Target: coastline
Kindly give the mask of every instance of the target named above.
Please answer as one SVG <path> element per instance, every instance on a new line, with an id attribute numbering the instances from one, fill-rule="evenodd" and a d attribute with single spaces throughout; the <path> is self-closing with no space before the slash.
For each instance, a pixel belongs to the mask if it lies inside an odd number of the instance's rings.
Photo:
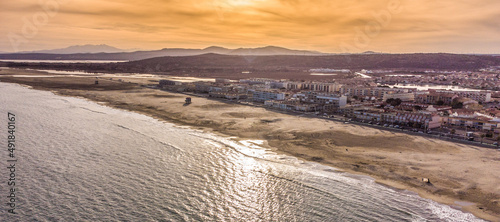
<path id="1" fill-rule="evenodd" d="M 421 196 L 447 205 L 458 206 L 455 201 L 477 202 L 477 206 L 463 206 L 462 209 L 486 220 L 500 221 L 500 186 L 500 179 L 497 172 L 500 168 L 500 160 L 498 151 L 416 136 L 313 118 L 284 114 L 256 107 L 251 107 L 196 97 L 191 105 L 184 106 L 185 95 L 144 88 L 132 83 L 112 81 L 101 79 L 99 85 L 93 85 L 95 78 L 87 77 L 19 78 L 0 76 L 0 81 L 16 83 L 29 86 L 39 90 L 48 90 L 60 95 L 82 97 L 112 107 L 140 113 L 165 121 L 187 126 L 227 136 L 235 136 L 242 140 L 255 139 L 267 141 L 266 146 L 274 151 L 334 167 L 343 171 L 354 174 L 368 175 L 376 179 L 377 183 L 400 189 L 416 192 Z M 421 182 L 421 177 L 431 178 L 432 186 Z M 491 178 L 483 177 L 491 174 Z"/>

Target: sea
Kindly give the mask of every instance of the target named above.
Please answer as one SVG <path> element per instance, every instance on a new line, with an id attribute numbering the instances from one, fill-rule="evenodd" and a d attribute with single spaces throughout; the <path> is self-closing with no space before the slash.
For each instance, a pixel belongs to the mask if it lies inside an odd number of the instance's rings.
<path id="1" fill-rule="evenodd" d="M 0 221 L 385 221 L 482 221 L 471 214 L 421 197 L 409 191 L 398 190 L 377 184 L 372 178 L 340 172 L 334 168 L 300 160 L 294 157 L 275 153 L 261 146 L 263 141 L 242 140 L 221 136 L 168 123 L 137 113 L 111 108 L 85 99 L 59 96 L 47 91 L 37 91 L 21 85 L 0 82 L 0 143 L 2 149 L 0 156 Z M 12 158 L 7 150 L 9 112 L 15 115 L 15 187 L 9 186 L 7 182 L 12 176 L 8 167 Z M 11 188 L 15 188 L 15 207 L 8 205 L 11 200 Z M 9 213 L 13 209 L 16 214 Z"/>

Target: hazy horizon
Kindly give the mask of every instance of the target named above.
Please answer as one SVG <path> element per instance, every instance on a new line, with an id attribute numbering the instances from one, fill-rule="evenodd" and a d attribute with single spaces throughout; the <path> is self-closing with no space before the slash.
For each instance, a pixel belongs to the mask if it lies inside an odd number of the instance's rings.
<path id="1" fill-rule="evenodd" d="M 309 1 L 301 0 L 286 1 L 282 0 L 214 0 L 194 1 L 154 0 L 147 3 L 138 4 L 129 0 L 116 1 L 46 0 L 35 2 L 22 0 L 2 3 L 1 12 L 2 25 L 0 30 L 3 34 L 0 43 L 0 52 L 12 52 L 46 50 L 65 48 L 70 46 L 91 44 L 96 45 L 104 44 L 122 49 L 156 50 L 166 48 L 184 48 L 201 49 L 212 46 L 218 46 L 232 49 L 276 46 L 290 49 L 316 51 L 327 53 L 358 53 L 369 51 L 388 53 L 441 53 L 476 54 L 500 54 L 500 31 L 497 19 L 500 14 L 500 2 L 492 0 L 467 1 L 395 0 L 360 1 L 352 2 L 320 0 Z"/>

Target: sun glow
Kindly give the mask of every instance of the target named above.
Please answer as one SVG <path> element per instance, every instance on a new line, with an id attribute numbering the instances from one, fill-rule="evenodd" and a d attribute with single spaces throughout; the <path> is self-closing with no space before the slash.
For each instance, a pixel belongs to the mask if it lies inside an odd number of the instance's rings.
<path id="1" fill-rule="evenodd" d="M 0 37 L 0 51 L 9 52 L 64 48 L 72 45 L 105 44 L 124 49 L 139 48 L 145 50 L 153 50 L 165 48 L 205 48 L 211 46 L 223 46 L 229 48 L 244 48 L 274 45 L 288 48 L 337 53 L 347 50 L 352 53 L 370 51 L 400 53 L 423 52 L 484 53 L 499 54 L 500 32 L 496 23 L 500 10 L 500 1 L 488 0 L 465 1 L 447 0 L 393 1 L 383 0 L 361 1 L 319 0 L 315 1 L 297 0 L 211 0 L 153 1 L 149 4 L 140 4 L 131 0 L 81 0 L 63 1 L 43 0 L 44 4 L 34 1 L 20 0 L 22 1 L 2 1 L 0 9 L 1 20 L 0 33 L 8 33 Z M 372 34 L 367 37 L 367 27 Z M 119 38 L 109 39 L 111 35 Z"/>
<path id="2" fill-rule="evenodd" d="M 226 3 L 231 6 L 236 7 L 245 6 L 249 6 L 254 5 L 260 2 L 262 2 L 262 0 L 227 0 Z"/>

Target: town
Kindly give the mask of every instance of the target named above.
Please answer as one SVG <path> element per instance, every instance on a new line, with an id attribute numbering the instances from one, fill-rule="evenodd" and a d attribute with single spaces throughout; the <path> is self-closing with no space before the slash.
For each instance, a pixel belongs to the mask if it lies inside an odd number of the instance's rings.
<path id="1" fill-rule="evenodd" d="M 364 70 L 353 72 L 347 69 L 313 69 L 308 71 L 313 75 L 335 76 L 335 73 L 352 73 L 355 78 L 334 79 L 330 81 L 279 80 L 267 78 L 256 78 L 235 80 L 220 78 L 210 81 L 181 81 L 174 79 L 160 80 L 156 88 L 206 97 L 289 112 L 295 114 L 303 114 L 350 123 L 363 124 L 393 130 L 398 130 L 416 133 L 423 133 L 444 139 L 460 140 L 497 146 L 500 139 L 500 104 L 498 99 L 500 95 L 497 91 L 500 87 L 498 66 L 476 72 L 450 72 L 422 71 L 417 74 L 400 74 L 385 70 Z"/>

